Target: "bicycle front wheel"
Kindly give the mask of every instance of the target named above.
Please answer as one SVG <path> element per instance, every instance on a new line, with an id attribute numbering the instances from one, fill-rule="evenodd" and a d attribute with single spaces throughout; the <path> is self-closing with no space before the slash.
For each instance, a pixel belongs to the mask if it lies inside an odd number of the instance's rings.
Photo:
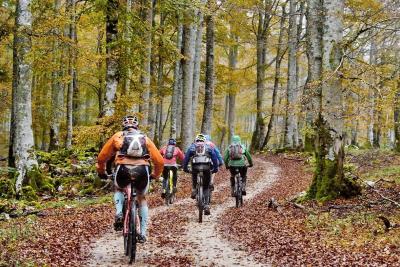
<path id="1" fill-rule="evenodd" d="M 138 220 L 137 222 L 137 206 L 135 202 L 136 201 L 133 201 L 131 210 L 130 214 L 129 235 L 129 244 L 130 242 L 129 249 L 129 263 L 135 262 L 137 245 L 137 230 L 136 232 Z"/>
<path id="2" fill-rule="evenodd" d="M 243 204 L 242 193 L 241 178 L 239 174 L 237 174 L 235 180 L 235 188 L 236 208 L 240 207 Z"/>
<path id="3" fill-rule="evenodd" d="M 199 223 L 202 223 L 203 219 L 204 203 L 204 197 L 203 190 L 202 177 L 200 173 L 199 176 L 197 187 L 197 202 L 198 207 L 199 217 L 198 216 Z"/>

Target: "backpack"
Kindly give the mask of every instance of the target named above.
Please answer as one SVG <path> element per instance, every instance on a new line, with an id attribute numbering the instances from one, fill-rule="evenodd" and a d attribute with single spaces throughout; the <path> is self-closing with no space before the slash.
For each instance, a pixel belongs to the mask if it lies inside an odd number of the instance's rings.
<path id="1" fill-rule="evenodd" d="M 210 164 L 211 162 L 210 156 L 207 150 L 207 148 L 206 143 L 202 142 L 199 142 L 195 143 L 195 152 L 192 161 L 193 164 Z"/>
<path id="2" fill-rule="evenodd" d="M 145 158 L 149 156 L 146 144 L 146 139 L 145 135 L 144 135 L 139 132 L 135 131 L 129 132 L 131 131 L 124 131 L 123 134 L 123 143 L 120 152 L 121 154 L 129 157 L 138 158 Z"/>
<path id="3" fill-rule="evenodd" d="M 243 148 L 241 144 L 231 144 L 229 147 L 229 155 L 231 160 L 241 160 L 243 157 Z"/>
<path id="4" fill-rule="evenodd" d="M 168 145 L 165 152 L 165 158 L 171 160 L 169 159 L 173 159 L 174 155 L 175 147 L 174 145 Z"/>

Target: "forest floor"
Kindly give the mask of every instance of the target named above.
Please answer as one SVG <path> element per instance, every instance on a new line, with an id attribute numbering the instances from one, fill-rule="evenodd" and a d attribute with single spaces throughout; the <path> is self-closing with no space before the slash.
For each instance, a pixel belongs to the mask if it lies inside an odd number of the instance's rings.
<path id="1" fill-rule="evenodd" d="M 213 203 L 210 216 L 206 216 L 202 224 L 198 224 L 195 202 L 187 197 L 190 193 L 190 178 L 186 175 L 181 175 L 177 202 L 170 207 L 164 206 L 158 191 L 149 195 L 150 214 L 149 241 L 138 247 L 137 266 L 292 266 L 296 265 L 327 266 L 400 266 L 400 215 L 398 203 L 400 199 L 397 168 L 400 158 L 394 154 L 372 152 L 362 153 L 349 153 L 347 169 L 354 175 L 369 181 L 361 196 L 348 200 L 336 200 L 322 204 L 311 201 L 298 204 L 291 201 L 298 193 L 307 189 L 312 178 L 309 159 L 301 154 L 257 156 L 255 167 L 249 170 L 249 185 L 244 207 L 237 209 L 230 195 L 228 172 L 224 170 L 216 176 L 216 189 L 213 195 Z M 112 231 L 113 213 L 111 197 L 100 199 L 96 204 L 60 204 L 58 208 L 45 209 L 38 214 L 0 222 L 0 247 L 6 247 L 0 253 L 0 266 L 12 265 L 47 264 L 54 266 L 119 266 L 127 264 L 127 258 L 123 256 L 122 236 Z M 272 197 L 274 205 L 268 205 Z"/>

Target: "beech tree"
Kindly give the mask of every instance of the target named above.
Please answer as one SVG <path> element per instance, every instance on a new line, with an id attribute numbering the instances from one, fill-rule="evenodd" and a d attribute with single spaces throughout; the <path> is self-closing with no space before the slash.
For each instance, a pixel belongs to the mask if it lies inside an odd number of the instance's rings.
<path id="1" fill-rule="evenodd" d="M 16 15 L 13 48 L 13 60 L 12 107 L 10 141 L 10 148 L 9 159 L 10 165 L 15 167 L 18 173 L 15 185 L 18 195 L 21 191 L 24 180 L 34 168 L 38 165 L 34 151 L 34 140 L 32 128 L 32 108 L 31 104 L 32 84 L 32 65 L 28 58 L 31 48 L 32 14 L 30 8 L 31 0 L 18 0 L 16 4 Z"/>

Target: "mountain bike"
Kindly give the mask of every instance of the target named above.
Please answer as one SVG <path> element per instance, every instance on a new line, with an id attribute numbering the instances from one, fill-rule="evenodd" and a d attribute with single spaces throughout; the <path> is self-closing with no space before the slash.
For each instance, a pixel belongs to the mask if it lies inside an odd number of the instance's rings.
<path id="1" fill-rule="evenodd" d="M 173 170 L 170 168 L 168 172 L 168 177 L 164 177 L 164 179 L 168 179 L 167 180 L 165 188 L 165 204 L 168 205 L 173 204 L 176 198 L 174 187 L 173 178 Z M 167 165 L 164 167 L 174 167 L 178 168 L 180 166 L 178 165 Z"/>
<path id="2" fill-rule="evenodd" d="M 234 192 L 236 203 L 236 208 L 243 206 L 243 193 L 242 195 L 243 189 L 243 183 L 242 178 L 240 172 L 238 168 L 236 168 L 234 169 L 235 173 L 235 183 Z"/>
<path id="3" fill-rule="evenodd" d="M 191 166 L 196 169 L 195 170 L 197 174 L 197 180 L 196 189 L 197 193 L 196 198 L 198 210 L 198 219 L 199 223 L 202 223 L 205 206 L 210 203 L 210 190 L 204 190 L 204 171 L 209 171 L 210 169 L 210 165 L 208 164 L 198 164 Z"/>
<path id="4" fill-rule="evenodd" d="M 133 181 L 131 181 L 123 190 L 125 198 L 124 200 L 123 207 L 124 221 L 122 235 L 123 233 L 124 249 L 125 256 L 129 256 L 129 264 L 135 263 L 138 238 L 138 233 L 140 233 L 140 224 L 139 209 L 136 190 L 133 185 Z M 114 174 L 109 175 L 114 178 Z"/>

